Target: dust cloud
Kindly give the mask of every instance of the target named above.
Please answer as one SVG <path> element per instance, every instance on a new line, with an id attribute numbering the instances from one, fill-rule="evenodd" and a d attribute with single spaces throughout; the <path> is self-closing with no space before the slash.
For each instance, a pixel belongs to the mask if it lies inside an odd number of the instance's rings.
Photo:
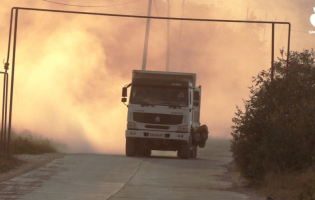
<path id="1" fill-rule="evenodd" d="M 25 11 L 20 9 L 13 107 L 13 127 L 17 132 L 30 131 L 67 145 L 70 152 L 90 152 L 123 154 L 125 145 L 124 132 L 126 127 L 127 109 L 121 102 L 121 87 L 131 82 L 131 69 L 141 69 L 146 19 L 108 17 Z M 197 73 L 197 83 L 202 86 L 202 107 L 201 122 L 208 125 L 211 137 L 229 138 L 236 105 L 242 106 L 242 99 L 248 99 L 249 93 L 248 87 L 252 85 L 251 78 L 261 70 L 270 68 L 271 30 L 270 25 L 171 21 L 170 38 L 170 71 L 192 72 Z M 265 1 L 226 1 L 186 0 L 184 1 L 171 1 L 170 13 L 172 17 L 282 21 L 292 22 L 291 50 L 311 49 L 314 45 L 314 36 L 307 32 L 315 28 L 308 22 L 315 6 L 311 1 L 280 1 L 269 3 Z M 0 55 L 6 59 L 10 11 L 12 6 L 70 10 L 90 12 L 147 15 L 147 1 L 89 1 L 89 6 L 100 6 L 98 7 L 83 7 L 67 6 L 32 0 L 19 1 L 15 0 L 4 0 L 0 9 Z M 151 20 L 151 25 L 148 52 L 147 70 L 165 70 L 166 60 L 167 37 L 166 20 Z M 277 25 L 275 39 L 277 56 L 280 56 L 278 49 L 287 48 L 287 27 Z M 167 16 L 167 1 L 157 0 L 152 4 L 152 16 Z M 72 0 L 58 2 L 79 5 L 86 5 L 84 1 Z"/>

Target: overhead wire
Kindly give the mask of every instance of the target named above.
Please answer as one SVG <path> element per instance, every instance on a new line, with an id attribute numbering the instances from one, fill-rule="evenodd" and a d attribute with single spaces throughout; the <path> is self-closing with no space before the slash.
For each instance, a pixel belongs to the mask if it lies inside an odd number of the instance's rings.
<path id="1" fill-rule="evenodd" d="M 291 29 L 291 32 L 296 32 L 305 33 L 309 34 L 309 31 L 297 30 Z M 198 5 L 195 1 L 189 0 L 183 0 L 189 2 L 193 4 Z M 288 29 L 283 29 L 282 27 L 282 30 L 286 30 Z M 279 29 L 281 28 L 277 28 L 275 29 Z M 257 9 L 256 7 L 255 9 Z M 262 10 L 261 8 L 260 10 Z M 286 19 L 287 21 L 287 18 Z"/>
<path id="2" fill-rule="evenodd" d="M 128 4 L 140 1 L 142 0 L 136 0 L 128 2 L 115 4 L 102 5 L 98 6 L 92 6 L 80 5 L 72 4 L 62 3 L 54 1 L 48 0 L 42 0 L 42 1 L 50 3 L 62 5 L 66 6 L 81 7 L 110 7 L 122 5 Z"/>
<path id="3" fill-rule="evenodd" d="M 104 5 L 96 6 L 92 6 L 80 5 L 70 4 L 62 3 L 50 0 L 42 0 L 42 1 L 54 4 L 64 5 L 65 6 L 82 7 L 110 7 L 122 5 L 133 3 L 141 1 L 142 0 L 136 0 L 128 2 L 121 3 L 115 4 Z M 309 33 L 308 31 L 294 30 L 290 30 L 293 32 Z M 156 4 L 156 0 L 154 0 L 154 4 L 157 16 L 158 16 L 158 12 Z M 188 0 L 188 1 L 193 3 L 193 2 Z"/>

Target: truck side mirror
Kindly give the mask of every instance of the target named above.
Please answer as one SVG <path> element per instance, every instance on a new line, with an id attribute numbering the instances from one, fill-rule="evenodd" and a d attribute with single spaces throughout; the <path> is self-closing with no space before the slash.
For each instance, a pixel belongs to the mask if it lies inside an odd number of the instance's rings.
<path id="1" fill-rule="evenodd" d="M 199 93 L 199 91 L 194 91 L 193 104 L 195 106 L 199 106 L 200 105 L 199 102 L 200 98 Z"/>
<path id="2" fill-rule="evenodd" d="M 127 87 L 123 87 L 122 90 L 122 97 L 127 97 Z"/>
<path id="3" fill-rule="evenodd" d="M 124 96 L 121 100 L 123 103 L 127 102 L 127 98 L 125 97 Z"/>
<path id="4" fill-rule="evenodd" d="M 200 100 L 199 97 L 199 91 L 194 91 L 194 101 L 199 101 Z"/>

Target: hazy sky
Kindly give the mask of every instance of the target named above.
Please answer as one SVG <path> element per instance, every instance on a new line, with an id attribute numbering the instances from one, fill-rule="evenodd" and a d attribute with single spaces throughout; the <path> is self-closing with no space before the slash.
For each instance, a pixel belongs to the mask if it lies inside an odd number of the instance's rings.
<path id="1" fill-rule="evenodd" d="M 25 11 L 19 10 L 19 19 L 13 113 L 13 128 L 18 131 L 28 130 L 44 137 L 66 143 L 72 152 L 124 153 L 127 108 L 121 102 L 121 88 L 130 82 L 132 69 L 141 69 L 144 37 L 146 20 L 142 19 L 108 17 Z M 201 123 L 209 125 L 210 137 L 230 137 L 231 127 L 236 105 L 242 106 L 242 99 L 249 99 L 248 87 L 252 85 L 251 78 L 261 70 L 270 68 L 270 46 L 271 25 L 256 25 L 171 21 L 170 56 L 170 71 L 197 72 L 197 84 L 203 86 Z M 315 47 L 315 34 L 308 33 L 315 28 L 310 22 L 310 16 L 314 13 L 315 1 L 286 0 L 276 1 L 250 0 L 229 1 L 187 0 L 171 0 L 170 15 L 174 17 L 251 20 L 286 21 L 292 23 L 291 50 L 299 51 Z M 58 9 L 91 12 L 147 15 L 148 0 L 90 0 L 88 4 L 81 0 L 54 0 L 52 1 L 69 4 L 95 7 L 84 7 L 60 5 L 40 0 L 3 0 L 0 7 L 0 55 L 4 59 L 7 55 L 8 35 L 11 6 L 51 9 Z M 147 70 L 165 70 L 166 56 L 166 20 L 151 20 L 151 25 L 148 54 Z M 287 49 L 287 27 L 283 25 L 276 25 L 275 48 L 278 57 L 280 48 Z M 156 16 L 167 16 L 167 4 L 165 0 L 153 0 L 151 15 Z"/>

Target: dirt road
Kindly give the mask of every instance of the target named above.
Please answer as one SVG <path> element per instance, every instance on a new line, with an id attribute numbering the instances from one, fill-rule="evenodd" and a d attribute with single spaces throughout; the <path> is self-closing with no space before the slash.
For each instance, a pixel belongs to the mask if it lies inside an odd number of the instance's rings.
<path id="1" fill-rule="evenodd" d="M 231 154 L 229 151 L 229 144 L 228 140 L 212 140 L 207 144 L 206 148 L 199 150 L 197 159 L 183 160 L 177 158 L 175 153 L 168 154 L 168 153 L 153 154 L 150 158 L 133 157 L 126 157 L 122 155 L 75 154 L 69 154 L 55 160 L 39 168 L 9 180 L 0 183 L 0 199 L 108 199 L 114 200 L 131 199 L 196 199 L 229 200 L 258 199 L 258 196 L 250 197 L 253 193 L 235 186 L 233 182 L 237 173 L 228 172 L 228 165 L 231 161 Z"/>

